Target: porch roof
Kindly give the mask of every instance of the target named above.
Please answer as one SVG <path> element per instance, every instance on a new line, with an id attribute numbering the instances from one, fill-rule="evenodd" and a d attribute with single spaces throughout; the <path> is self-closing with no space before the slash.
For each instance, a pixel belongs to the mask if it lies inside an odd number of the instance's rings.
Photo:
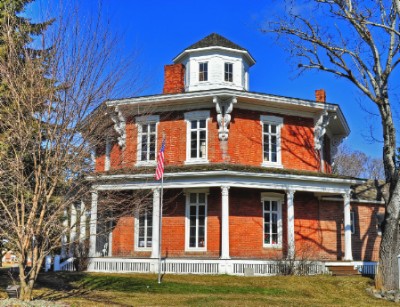
<path id="1" fill-rule="evenodd" d="M 225 164 L 213 164 L 209 165 L 183 166 L 166 167 L 164 175 L 164 188 L 194 188 L 228 186 L 235 187 L 263 189 L 304 191 L 320 193 L 335 194 L 348 193 L 353 184 L 362 184 L 364 180 L 353 178 L 315 172 L 267 168 Z M 93 175 L 87 178 L 92 182 L 93 188 L 99 190 L 115 190 L 148 189 L 160 187 L 160 182 L 153 179 L 155 167 L 136 167 L 130 169 L 116 170 Z"/>

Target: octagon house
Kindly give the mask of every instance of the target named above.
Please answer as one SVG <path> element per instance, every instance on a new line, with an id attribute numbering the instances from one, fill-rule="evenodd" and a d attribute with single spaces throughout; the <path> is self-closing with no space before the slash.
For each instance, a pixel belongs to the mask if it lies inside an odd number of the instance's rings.
<path id="1" fill-rule="evenodd" d="M 339 144 L 351 132 L 339 105 L 326 102 L 325 90 L 315 90 L 315 101 L 249 91 L 250 73 L 255 60 L 248 50 L 217 34 L 212 34 L 185 49 L 173 59 L 173 64 L 165 66 L 165 80 L 162 94 L 129 98 L 105 102 L 97 111 L 108 115 L 100 133 L 104 138 L 104 146 L 97 146 L 95 157 L 95 174 L 89 178 L 92 187 L 90 217 L 90 260 L 89 271 L 157 272 L 159 267 L 158 258 L 161 254 L 161 269 L 163 273 L 234 274 L 254 274 L 258 275 L 279 273 L 278 263 L 286 260 L 309 261 L 309 273 L 325 272 L 328 266 L 345 265 L 361 269 L 377 260 L 380 240 L 379 218 L 383 208 L 376 185 L 372 182 L 332 174 L 333 158 Z M 106 194 L 123 195 L 139 191 L 148 194 L 140 211 L 133 204 L 131 210 L 111 222 L 106 222 L 98 211 Z M 162 191 L 160 181 L 153 179 L 158 159 L 156 156 L 165 138 L 165 168 Z"/>

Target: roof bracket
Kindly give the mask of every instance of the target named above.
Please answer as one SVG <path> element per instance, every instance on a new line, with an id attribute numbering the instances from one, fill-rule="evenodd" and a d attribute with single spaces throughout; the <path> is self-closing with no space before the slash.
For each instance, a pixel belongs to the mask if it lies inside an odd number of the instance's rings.
<path id="1" fill-rule="evenodd" d="M 329 123 L 330 119 L 329 113 L 325 110 L 320 116 L 315 125 L 314 130 L 314 141 L 315 145 L 314 146 L 317 151 L 321 150 L 323 144 L 324 136 L 326 133 L 326 129 Z"/>
<path id="2" fill-rule="evenodd" d="M 237 98 L 233 96 L 223 100 L 223 99 L 217 96 L 213 96 L 213 102 L 214 102 L 216 106 L 217 116 L 217 120 L 219 129 L 218 130 L 219 140 L 222 141 L 226 141 L 228 140 L 229 130 L 228 126 L 229 126 L 231 119 L 231 113 L 233 109 L 233 104 L 237 102 Z"/>

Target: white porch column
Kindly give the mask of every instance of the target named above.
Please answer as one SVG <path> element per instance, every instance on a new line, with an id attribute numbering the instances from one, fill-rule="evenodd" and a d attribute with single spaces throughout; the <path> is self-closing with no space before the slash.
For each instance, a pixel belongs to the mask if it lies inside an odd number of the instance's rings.
<path id="1" fill-rule="evenodd" d="M 351 261 L 353 260 L 352 253 L 352 239 L 351 226 L 350 205 L 350 190 L 349 192 L 342 194 L 344 201 L 344 226 L 345 246 L 345 253 L 344 258 L 343 260 L 347 261 Z"/>
<path id="2" fill-rule="evenodd" d="M 68 214 L 66 209 L 64 209 L 63 216 L 63 223 L 62 221 L 63 227 L 63 232 L 61 238 L 61 258 L 64 259 L 66 258 L 66 252 L 68 237 L 67 239 L 68 223 Z"/>
<path id="3" fill-rule="evenodd" d="M 87 220 L 85 204 L 82 200 L 81 202 L 80 211 L 80 243 L 82 243 L 83 245 L 85 238 L 86 240 L 86 218 Z"/>
<path id="4" fill-rule="evenodd" d="M 69 257 L 73 257 L 74 255 L 74 247 L 76 242 L 75 242 L 77 238 L 76 237 L 77 232 L 76 228 L 77 222 L 77 212 L 76 207 L 73 203 L 71 206 L 71 211 L 70 230 L 70 236 L 69 253 Z"/>
<path id="5" fill-rule="evenodd" d="M 89 257 L 95 257 L 96 255 L 96 247 L 97 227 L 97 212 L 98 192 L 93 190 L 92 195 L 91 207 L 90 222 L 90 242 L 89 253 Z"/>
<path id="6" fill-rule="evenodd" d="M 221 255 L 220 259 L 230 259 L 229 244 L 229 190 L 230 186 L 221 186 L 222 201 L 221 224 Z"/>
<path id="7" fill-rule="evenodd" d="M 159 234 L 160 226 L 159 222 L 160 212 L 160 190 L 161 189 L 157 188 L 153 190 L 153 202 L 152 223 L 153 221 L 152 230 L 152 247 L 151 258 L 158 258 L 159 256 Z"/>
<path id="8" fill-rule="evenodd" d="M 290 189 L 286 191 L 287 199 L 287 243 L 288 245 L 287 258 L 292 259 L 294 259 L 295 255 L 295 241 L 294 220 L 294 196 L 295 190 Z"/>

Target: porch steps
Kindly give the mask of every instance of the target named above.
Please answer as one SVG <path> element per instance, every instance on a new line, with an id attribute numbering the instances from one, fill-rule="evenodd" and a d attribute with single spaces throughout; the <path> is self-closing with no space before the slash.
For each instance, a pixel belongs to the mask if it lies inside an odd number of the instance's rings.
<path id="1" fill-rule="evenodd" d="M 328 265 L 327 267 L 330 272 L 331 272 L 333 276 L 348 276 L 361 275 L 361 273 L 352 266 L 344 265 L 340 266 L 330 266 Z"/>

